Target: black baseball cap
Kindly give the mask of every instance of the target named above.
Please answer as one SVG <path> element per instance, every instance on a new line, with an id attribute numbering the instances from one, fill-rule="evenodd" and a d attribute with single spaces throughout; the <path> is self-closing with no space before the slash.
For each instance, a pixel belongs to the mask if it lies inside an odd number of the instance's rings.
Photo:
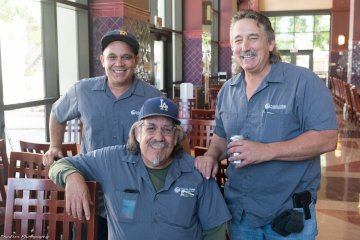
<path id="1" fill-rule="evenodd" d="M 112 42 L 115 41 L 121 41 L 127 43 L 132 49 L 136 56 L 138 54 L 139 48 L 140 47 L 139 43 L 135 37 L 134 35 L 129 32 L 122 30 L 113 30 L 108 32 L 102 37 L 101 41 L 102 51 Z"/>
<path id="2" fill-rule="evenodd" d="M 178 119 L 178 108 L 175 102 L 165 97 L 154 97 L 156 98 L 151 98 L 145 101 L 141 109 L 140 110 L 139 116 L 139 120 L 152 116 L 162 116 L 170 118 L 178 125 L 181 123 Z"/>

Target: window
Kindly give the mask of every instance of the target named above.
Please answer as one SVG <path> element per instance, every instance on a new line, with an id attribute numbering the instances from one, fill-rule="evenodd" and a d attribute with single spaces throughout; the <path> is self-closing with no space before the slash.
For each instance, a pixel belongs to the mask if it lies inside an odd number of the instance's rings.
<path id="1" fill-rule="evenodd" d="M 18 145 L 19 139 L 42 142 L 48 140 L 47 124 L 52 104 L 59 96 L 59 84 L 62 92 L 77 80 L 89 76 L 88 13 L 87 0 L 73 0 L 69 1 L 57 0 L 50 1 L 28 0 L 2 0 L 0 15 L 0 91 L 0 123 L 6 125 L 0 131 L 1 139 L 6 137 L 8 151 L 15 150 L 20 150 Z"/>
<path id="2" fill-rule="evenodd" d="M 276 39 L 276 45 L 282 54 L 283 61 L 290 62 L 295 64 L 309 67 L 322 78 L 327 78 L 328 66 L 330 38 L 330 14 L 318 13 L 320 14 L 313 14 L 274 16 L 269 16 L 270 20 L 275 31 Z M 307 55 L 310 50 L 311 52 L 310 57 L 305 57 L 304 53 Z"/>

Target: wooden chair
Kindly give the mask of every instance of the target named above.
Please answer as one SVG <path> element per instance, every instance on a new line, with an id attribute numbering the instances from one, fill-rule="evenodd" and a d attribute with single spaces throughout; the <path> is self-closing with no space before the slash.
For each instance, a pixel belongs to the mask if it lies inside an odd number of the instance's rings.
<path id="1" fill-rule="evenodd" d="M 81 121 L 79 121 L 81 120 L 77 118 L 66 122 L 65 134 L 64 139 L 66 142 L 74 142 L 81 145 L 82 131 L 83 126 Z"/>
<path id="2" fill-rule="evenodd" d="M 34 153 L 28 152 L 16 152 L 12 151 L 10 154 L 10 158 L 9 169 L 8 174 L 9 178 L 41 178 L 45 179 L 48 178 L 48 173 L 49 167 L 44 166 L 42 163 L 43 154 Z"/>
<path id="3" fill-rule="evenodd" d="M 173 100 L 177 105 L 179 113 L 179 118 L 192 118 L 191 115 L 191 110 L 195 108 L 197 108 L 197 100 L 196 98 L 190 99 L 186 100 L 188 101 L 183 101 L 182 99 L 178 98 L 174 98 Z"/>
<path id="4" fill-rule="evenodd" d="M 7 200 L 6 193 L 5 184 L 3 178 L 3 176 L 1 176 L 0 179 L 0 230 L 1 228 L 0 235 L 2 232 L 4 231 L 2 231 L 5 220 L 5 216 L 6 198 Z M 4 172 L 4 168 L 3 170 L 4 165 L 2 164 L 0 164 L 0 169 L 2 174 Z"/>
<path id="5" fill-rule="evenodd" d="M 356 125 L 360 125 L 360 96 L 358 92 L 356 87 L 354 86 L 353 85 L 350 89 L 351 98 L 353 103 L 354 111 L 354 122 Z"/>
<path id="6" fill-rule="evenodd" d="M 201 119 L 214 120 L 215 118 L 215 109 L 192 109 L 191 112 L 191 118 L 194 119 Z"/>
<path id="7" fill-rule="evenodd" d="M 9 164 L 7 154 L 6 147 L 6 143 L 4 139 L 0 139 L 0 164 L 4 165 L 3 166 L 3 168 L 1 170 L 3 177 L 3 181 L 5 185 L 7 184 L 8 172 L 8 168 Z"/>
<path id="8" fill-rule="evenodd" d="M 97 222 L 98 196 L 99 184 L 95 182 L 86 182 L 89 188 L 91 199 L 94 204 L 90 206 L 91 210 L 90 220 L 85 220 L 84 216 L 82 221 L 75 219 L 70 215 L 65 212 L 65 193 L 64 189 L 56 185 L 49 179 L 37 179 L 9 178 L 8 185 L 8 194 L 6 204 L 4 235 L 11 236 L 18 238 L 22 236 L 31 236 L 32 238 L 51 239 L 55 240 L 62 239 L 71 239 L 72 225 L 76 226 L 76 234 L 75 239 L 81 239 L 82 232 L 81 228 L 87 225 L 87 239 L 96 239 L 97 235 Z M 15 233 L 12 229 L 18 229 Z M 22 194 L 18 194 L 20 191 Z"/>
<path id="9" fill-rule="evenodd" d="M 181 125 L 183 129 L 189 140 L 190 148 L 193 150 L 195 146 L 208 147 L 209 147 L 211 137 L 215 128 L 215 122 L 214 120 L 192 119 L 178 119 L 181 121 Z"/>
<path id="10" fill-rule="evenodd" d="M 50 145 L 50 143 L 37 143 L 24 141 L 20 140 L 20 147 L 22 152 L 30 152 L 43 154 L 49 149 Z M 74 156 L 78 154 L 78 147 L 76 143 L 62 143 L 62 149 L 63 155 L 64 157 L 69 156 Z"/>
<path id="11" fill-rule="evenodd" d="M 216 107 L 217 96 L 219 91 L 219 89 L 215 88 L 208 88 L 208 96 L 209 100 L 208 98 L 209 108 L 211 109 L 215 109 Z"/>

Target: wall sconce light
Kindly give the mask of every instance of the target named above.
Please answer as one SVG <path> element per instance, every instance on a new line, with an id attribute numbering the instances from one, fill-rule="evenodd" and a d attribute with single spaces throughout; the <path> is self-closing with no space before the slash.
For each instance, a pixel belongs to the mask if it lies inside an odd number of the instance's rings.
<path id="1" fill-rule="evenodd" d="M 210 1 L 206 1 L 204 2 L 203 3 L 203 12 L 202 10 L 203 16 L 203 24 L 206 25 L 211 25 L 212 23 L 212 3 Z"/>
<path id="2" fill-rule="evenodd" d="M 342 34 L 341 33 L 338 37 L 338 44 L 339 46 L 343 46 L 345 43 L 345 36 Z"/>

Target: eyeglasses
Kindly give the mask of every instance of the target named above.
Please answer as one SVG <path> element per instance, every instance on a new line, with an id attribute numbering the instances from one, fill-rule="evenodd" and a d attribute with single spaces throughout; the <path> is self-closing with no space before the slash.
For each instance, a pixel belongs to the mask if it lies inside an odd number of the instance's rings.
<path id="1" fill-rule="evenodd" d="M 162 135 L 166 136 L 170 136 L 174 134 L 176 127 L 177 126 L 167 126 L 167 125 L 159 127 L 154 124 L 142 124 L 142 125 L 145 129 L 146 133 L 149 135 L 154 135 L 159 128 L 160 128 Z"/>

